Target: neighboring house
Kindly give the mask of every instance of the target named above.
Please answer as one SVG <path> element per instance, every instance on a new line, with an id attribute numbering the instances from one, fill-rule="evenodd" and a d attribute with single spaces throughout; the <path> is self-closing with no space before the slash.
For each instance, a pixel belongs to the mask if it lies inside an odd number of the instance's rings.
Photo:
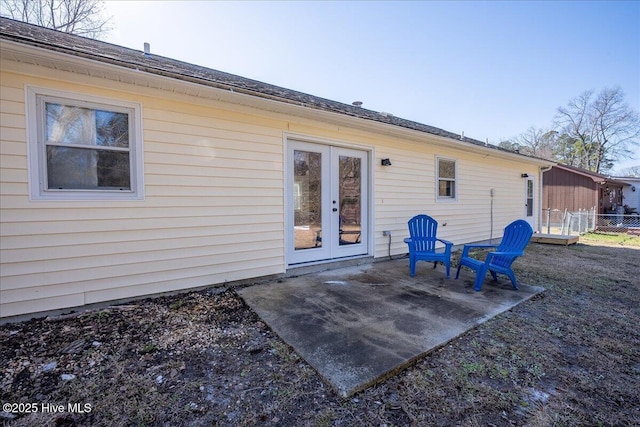
<path id="1" fill-rule="evenodd" d="M 504 150 L 437 128 L 175 60 L 1 18 L 1 246 L 0 315 L 6 317 L 282 274 L 299 266 L 353 258 L 383 258 L 406 253 L 407 222 L 414 214 L 427 213 L 440 221 L 439 236 L 459 244 L 499 237 L 505 224 L 522 217 L 538 227 L 541 170 L 553 163 Z"/>
<path id="2" fill-rule="evenodd" d="M 583 169 L 561 164 L 557 164 L 543 173 L 543 185 L 542 210 L 547 209 L 574 212 L 581 210 L 587 210 L 595 208 L 599 214 L 616 213 L 617 206 L 622 206 L 623 196 L 623 188 L 626 183 Z"/>
<path id="3" fill-rule="evenodd" d="M 627 213 L 640 213 L 640 177 L 614 177 L 615 180 L 626 183 L 627 185 L 623 187 L 622 192 L 623 201 L 622 202 L 626 209 Z"/>

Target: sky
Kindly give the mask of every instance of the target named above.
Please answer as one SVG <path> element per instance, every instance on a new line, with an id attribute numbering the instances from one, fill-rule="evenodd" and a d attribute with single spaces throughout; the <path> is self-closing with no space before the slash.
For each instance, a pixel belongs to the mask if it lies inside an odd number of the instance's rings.
<path id="1" fill-rule="evenodd" d="M 345 103 L 361 100 L 363 108 L 392 114 L 494 144 L 522 133 L 532 126 L 546 128 L 551 126 L 557 109 L 586 90 L 599 91 L 607 87 L 621 87 L 629 105 L 640 113 L 640 1 L 448 1 L 389 1 L 284 1 L 280 2 L 256 1 L 122 1 L 106 0 L 105 11 L 111 18 L 111 29 L 103 41 L 141 50 L 147 41 L 153 53 Z M 616 165 L 614 171 L 640 164 L 639 151 Z"/>

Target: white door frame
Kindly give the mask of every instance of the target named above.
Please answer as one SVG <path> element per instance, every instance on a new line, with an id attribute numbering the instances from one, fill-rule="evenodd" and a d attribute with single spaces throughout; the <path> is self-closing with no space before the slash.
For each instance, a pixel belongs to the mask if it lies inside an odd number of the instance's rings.
<path id="1" fill-rule="evenodd" d="M 343 258 L 369 255 L 371 251 L 371 181 L 371 162 L 373 157 L 372 150 L 364 147 L 354 146 L 322 141 L 318 142 L 300 138 L 293 138 L 285 140 L 285 247 L 285 266 L 323 262 Z M 318 153 L 322 156 L 321 173 L 322 229 L 318 236 L 321 240 L 320 246 L 301 250 L 295 250 L 294 220 L 295 210 L 294 168 L 293 163 L 295 150 Z M 340 245 L 339 237 L 340 217 L 339 207 L 335 206 L 333 202 L 338 200 L 339 187 L 338 183 L 339 159 L 341 155 L 361 158 L 361 207 L 362 217 L 360 241 L 358 244 Z"/>

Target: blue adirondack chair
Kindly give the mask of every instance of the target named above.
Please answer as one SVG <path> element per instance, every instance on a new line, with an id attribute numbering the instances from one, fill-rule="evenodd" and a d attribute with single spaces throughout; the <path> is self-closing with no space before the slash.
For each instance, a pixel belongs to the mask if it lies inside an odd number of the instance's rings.
<path id="1" fill-rule="evenodd" d="M 487 271 L 490 272 L 494 280 L 497 280 L 497 273 L 508 275 L 514 288 L 518 289 L 515 275 L 511 267 L 514 260 L 518 257 L 523 255 L 524 249 L 532 237 L 533 230 L 530 224 L 523 220 L 516 220 L 505 227 L 503 237 L 499 245 L 483 245 L 479 244 L 469 245 L 464 245 L 460 261 L 455 278 L 458 279 L 461 267 L 465 266 L 477 272 L 474 287 L 474 291 L 480 291 Z M 473 258 L 469 256 L 469 250 L 474 248 L 497 248 L 496 251 L 489 252 L 484 261 Z"/>
<path id="2" fill-rule="evenodd" d="M 438 222 L 428 215 L 417 215 L 408 221 L 410 237 L 403 240 L 409 246 L 410 274 L 414 278 L 416 269 L 416 262 L 421 260 L 434 262 L 434 268 L 436 268 L 437 262 L 441 262 L 445 265 L 447 278 L 450 278 L 450 264 L 451 250 L 453 243 L 436 237 Z M 445 245 L 444 252 L 436 252 L 436 247 L 437 241 Z"/>

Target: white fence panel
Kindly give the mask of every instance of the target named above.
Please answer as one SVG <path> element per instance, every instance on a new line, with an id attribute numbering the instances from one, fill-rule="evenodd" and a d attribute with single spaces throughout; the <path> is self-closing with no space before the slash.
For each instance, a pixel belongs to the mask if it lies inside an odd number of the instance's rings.
<path id="1" fill-rule="evenodd" d="M 576 212 L 563 211 L 556 209 L 543 209 L 542 233 L 562 235 L 580 235 L 588 232 L 599 231 L 601 232 L 640 233 L 640 214 L 636 213 L 630 214 L 596 214 L 595 208 L 585 210 L 580 210 Z"/>

